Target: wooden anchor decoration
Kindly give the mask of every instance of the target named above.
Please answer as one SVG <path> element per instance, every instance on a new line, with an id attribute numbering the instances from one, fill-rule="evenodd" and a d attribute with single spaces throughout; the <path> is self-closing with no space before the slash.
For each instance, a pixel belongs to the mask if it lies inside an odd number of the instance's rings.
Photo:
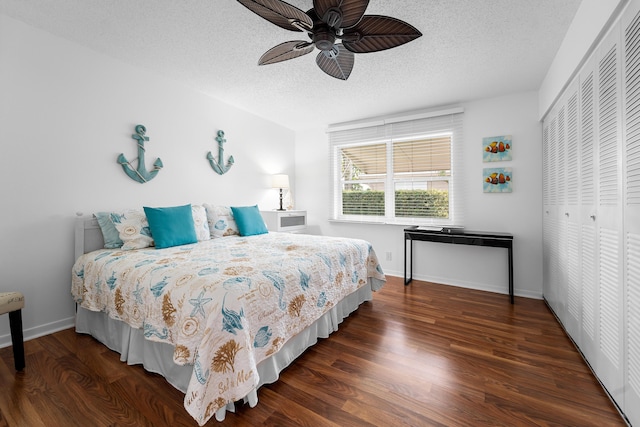
<path id="1" fill-rule="evenodd" d="M 224 165 L 224 151 L 223 144 L 227 141 L 224 137 L 224 131 L 220 130 L 217 133 L 217 137 L 215 138 L 218 143 L 219 150 L 219 154 L 217 162 L 215 161 L 211 152 L 208 152 L 207 157 L 211 166 L 215 172 L 221 175 L 229 171 L 229 169 L 233 166 L 234 162 L 233 156 L 229 156 L 228 160 L 226 165 Z"/>
<path id="2" fill-rule="evenodd" d="M 143 183 L 147 182 L 154 178 L 163 166 L 161 159 L 157 158 L 153 164 L 153 170 L 147 171 L 145 164 L 145 149 L 144 145 L 145 141 L 149 141 L 149 137 L 145 136 L 146 130 L 144 125 L 139 124 L 135 128 L 136 134 L 132 134 L 132 138 L 137 141 L 138 151 L 137 166 L 136 170 L 121 152 L 117 161 L 122 167 L 126 174 L 132 179 L 138 182 Z"/>

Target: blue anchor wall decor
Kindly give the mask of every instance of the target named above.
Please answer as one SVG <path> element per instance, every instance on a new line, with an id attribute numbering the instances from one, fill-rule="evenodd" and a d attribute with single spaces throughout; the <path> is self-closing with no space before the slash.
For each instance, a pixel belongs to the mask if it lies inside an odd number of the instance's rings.
<path id="1" fill-rule="evenodd" d="M 145 161 L 145 149 L 144 145 L 145 141 L 149 141 L 149 137 L 145 136 L 146 130 L 144 125 L 139 124 L 135 128 L 136 134 L 132 134 L 132 138 L 137 141 L 138 150 L 137 167 L 135 170 L 131 164 L 122 153 L 119 156 L 117 161 L 122 167 L 126 174 L 132 179 L 138 182 L 143 183 L 147 182 L 154 178 L 163 166 L 161 159 L 157 158 L 153 164 L 153 170 L 149 171 L 146 170 Z"/>
<path id="2" fill-rule="evenodd" d="M 211 152 L 208 152 L 207 157 L 211 166 L 215 172 L 221 175 L 229 171 L 234 162 L 233 156 L 230 156 L 226 165 L 224 165 L 224 151 L 223 144 L 227 141 L 224 137 L 224 131 L 220 130 L 217 133 L 218 136 L 215 138 L 218 143 L 219 149 L 219 156 L 217 162 L 215 161 Z"/>

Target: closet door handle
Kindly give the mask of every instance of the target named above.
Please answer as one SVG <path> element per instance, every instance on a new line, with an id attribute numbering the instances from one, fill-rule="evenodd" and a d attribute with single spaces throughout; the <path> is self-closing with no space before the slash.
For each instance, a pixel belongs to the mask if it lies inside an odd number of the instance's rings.
<path id="1" fill-rule="evenodd" d="M 589 216 L 593 222 L 594 221 L 596 220 L 596 216 L 593 214 Z"/>

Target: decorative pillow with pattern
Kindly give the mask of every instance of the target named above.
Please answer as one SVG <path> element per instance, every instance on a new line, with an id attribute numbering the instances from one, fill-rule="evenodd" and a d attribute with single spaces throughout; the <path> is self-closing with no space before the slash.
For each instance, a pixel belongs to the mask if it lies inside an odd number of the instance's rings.
<path id="1" fill-rule="evenodd" d="M 211 238 L 218 238 L 228 236 L 239 236 L 240 234 L 231 210 L 229 206 L 217 206 L 208 204 L 204 204 L 207 214 L 207 219 L 210 231 Z"/>
<path id="2" fill-rule="evenodd" d="M 154 243 L 146 216 L 143 210 L 129 210 L 119 214 L 117 213 L 111 213 L 111 219 L 119 234 L 120 239 L 124 242 L 121 249 L 126 250 L 138 249 L 150 247 L 154 245 Z"/>
<path id="3" fill-rule="evenodd" d="M 201 205 L 192 205 L 192 212 L 196 234 L 198 241 L 210 240 L 211 236 L 205 207 Z"/>
<path id="4" fill-rule="evenodd" d="M 111 249 L 121 248 L 123 244 L 119 236 L 119 234 L 111 219 L 112 212 L 98 212 L 94 214 L 99 224 L 103 237 L 104 244 L 104 248 Z"/>

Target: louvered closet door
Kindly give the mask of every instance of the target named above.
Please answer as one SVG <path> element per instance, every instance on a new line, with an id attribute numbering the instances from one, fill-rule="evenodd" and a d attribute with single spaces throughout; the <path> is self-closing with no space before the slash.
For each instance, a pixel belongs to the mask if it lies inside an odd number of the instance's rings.
<path id="1" fill-rule="evenodd" d="M 549 223 L 549 193 L 548 191 L 549 183 L 547 178 L 549 174 L 549 164 L 548 160 L 549 144 L 549 122 L 546 118 L 543 124 L 542 157 L 543 165 L 543 180 L 542 184 L 543 196 L 543 234 L 542 238 L 543 250 L 543 295 L 546 300 L 549 300 L 548 295 L 550 294 L 549 277 L 550 276 L 549 265 L 550 260 L 549 253 L 550 235 L 548 231 Z"/>
<path id="2" fill-rule="evenodd" d="M 546 141 L 543 141 L 545 153 L 545 161 L 546 174 L 543 182 L 546 187 L 547 203 L 545 207 L 543 230 L 543 250 L 548 261 L 545 265 L 544 296 L 550 306 L 559 317 L 560 307 L 560 294 L 558 281 L 560 266 L 559 260 L 560 254 L 559 248 L 558 193 L 558 171 L 557 167 L 558 151 L 558 111 L 554 110 L 548 116 L 548 123 L 544 128 L 547 135 Z"/>
<path id="3" fill-rule="evenodd" d="M 623 247 L 621 189 L 622 97 L 622 73 L 620 25 L 616 25 L 607 36 L 597 51 L 596 59 L 598 108 L 597 127 L 598 209 L 596 216 L 598 249 L 599 321 L 599 342 L 598 355 L 596 363 L 598 375 L 609 392 L 617 402 L 622 402 L 624 376 L 623 357 L 624 349 L 623 318 L 624 312 L 622 254 Z"/>
<path id="4" fill-rule="evenodd" d="M 578 81 L 576 80 L 567 90 L 565 106 L 566 116 L 564 151 L 563 155 L 565 162 L 564 197 L 564 202 L 562 206 L 562 226 L 564 230 L 562 238 L 565 254 L 565 260 L 562 270 L 562 277 L 564 284 L 565 309 L 566 311 L 564 323 L 565 327 L 569 333 L 580 345 L 582 308 L 581 293 L 581 273 L 580 214 L 579 204 L 580 196 L 580 180 L 579 143 L 580 132 L 579 123 L 579 100 Z"/>
<path id="5" fill-rule="evenodd" d="M 557 306 L 556 313 L 565 326 L 567 322 L 567 265 L 568 261 L 567 246 L 567 234 L 566 219 L 564 215 L 566 205 L 567 193 L 566 178 L 567 174 L 566 161 L 567 127 L 567 114 L 566 95 L 560 100 L 560 106 L 557 117 L 557 141 L 555 149 L 555 163 L 557 188 L 556 191 L 557 197 L 556 222 L 558 243 L 557 244 L 557 263 L 552 264 L 554 268 L 552 273 L 553 277 L 554 285 L 557 289 Z"/>
<path id="6" fill-rule="evenodd" d="M 554 208 L 551 204 L 551 191 L 550 193 L 552 169 L 550 152 L 553 143 L 554 145 L 556 140 L 552 140 L 551 121 L 551 117 L 554 117 L 555 112 L 551 112 L 547 117 L 543 123 L 543 210 L 543 294 L 544 298 L 555 312 L 555 307 L 553 302 L 555 293 L 552 284 L 551 269 L 551 257 L 553 250 L 553 245 L 557 240 L 556 235 L 553 231 L 553 216 Z"/>
<path id="7" fill-rule="evenodd" d="M 599 310 L 598 269 L 598 244 L 596 222 L 597 202 L 596 134 L 597 112 L 598 108 L 596 91 L 597 83 L 597 74 L 595 70 L 595 59 L 591 58 L 586 64 L 579 75 L 579 124 L 580 128 L 579 149 L 580 177 L 579 183 L 580 189 L 580 215 L 579 219 L 581 274 L 580 280 L 581 296 L 581 335 L 573 337 L 590 364 L 595 368 L 599 345 Z"/>
<path id="8" fill-rule="evenodd" d="M 624 406 L 626 414 L 633 425 L 640 425 L 640 12 L 640 1 L 633 1 L 622 20 L 624 43 L 624 101 L 623 105 L 625 122 L 624 131 L 624 144 L 622 148 L 623 167 L 624 233 L 623 237 L 625 270 L 624 271 L 626 300 L 626 348 L 625 391 Z"/>

